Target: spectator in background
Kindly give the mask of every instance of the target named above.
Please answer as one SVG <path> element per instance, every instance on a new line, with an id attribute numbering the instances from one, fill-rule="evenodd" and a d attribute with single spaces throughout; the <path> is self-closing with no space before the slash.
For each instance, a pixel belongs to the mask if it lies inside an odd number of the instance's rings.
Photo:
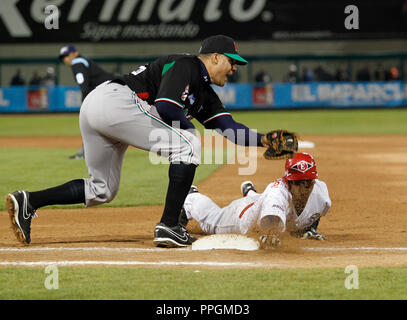
<path id="1" fill-rule="evenodd" d="M 359 81 L 370 81 L 371 79 L 371 77 L 369 69 L 367 65 L 363 67 L 359 70 L 356 76 L 356 80 Z"/>
<path id="2" fill-rule="evenodd" d="M 285 82 L 288 82 L 295 83 L 299 81 L 297 70 L 297 66 L 293 64 L 292 63 L 289 67 L 289 70 L 287 75 L 285 79 Z"/>
<path id="3" fill-rule="evenodd" d="M 255 82 L 258 83 L 269 83 L 273 80 L 272 79 L 271 75 L 266 73 L 264 69 L 261 69 L 255 76 Z"/>
<path id="4" fill-rule="evenodd" d="M 16 73 L 12 78 L 10 84 L 10 86 L 24 86 L 25 84 L 25 82 L 21 75 L 21 70 L 19 69 L 17 69 Z"/>
<path id="5" fill-rule="evenodd" d="M 382 63 L 379 63 L 377 66 L 376 70 L 374 72 L 374 80 L 377 81 L 385 81 L 387 77 L 385 68 L 384 68 Z"/>
<path id="6" fill-rule="evenodd" d="M 349 81 L 348 73 L 344 67 L 338 67 L 337 71 L 336 72 L 335 80 L 338 81 Z"/>
<path id="7" fill-rule="evenodd" d="M 399 80 L 400 76 L 399 78 L 399 71 L 397 67 L 391 67 L 389 71 L 390 77 L 389 81 L 394 81 Z"/>
<path id="8" fill-rule="evenodd" d="M 303 72 L 302 81 L 305 82 L 311 82 L 315 80 L 315 77 L 314 72 L 306 67 L 303 68 Z"/>
<path id="9" fill-rule="evenodd" d="M 35 70 L 33 73 L 33 75 L 30 81 L 29 80 L 29 85 L 32 86 L 37 86 L 41 85 L 41 82 L 42 80 L 38 73 L 39 72 Z"/>
<path id="10" fill-rule="evenodd" d="M 55 72 L 53 67 L 48 67 L 46 73 L 45 77 L 42 80 L 42 84 L 46 86 L 51 87 L 56 85 L 56 79 Z"/>
<path id="11" fill-rule="evenodd" d="M 315 68 L 314 73 L 317 81 L 330 81 L 334 80 L 334 75 L 330 73 L 324 65 L 323 65 L 321 61 L 318 66 Z"/>

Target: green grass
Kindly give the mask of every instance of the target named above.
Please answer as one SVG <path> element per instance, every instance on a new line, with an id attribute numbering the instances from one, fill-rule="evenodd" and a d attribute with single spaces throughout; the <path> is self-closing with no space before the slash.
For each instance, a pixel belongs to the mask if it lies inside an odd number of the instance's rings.
<path id="1" fill-rule="evenodd" d="M 284 128 L 303 134 L 407 134 L 407 111 L 403 109 L 391 109 L 389 110 L 326 110 L 233 112 L 234 118 L 252 128 L 256 128 L 260 132 L 265 132 L 271 129 Z M 0 148 L 0 171 L 1 175 L 0 196 L 21 189 L 33 191 L 58 185 L 76 178 L 82 178 L 88 176 L 84 161 L 76 161 L 68 160 L 67 156 L 75 152 L 75 149 L 15 148 Z M 163 203 L 168 182 L 168 165 L 152 165 L 149 160 L 147 152 L 130 148 L 125 157 L 119 194 L 108 206 L 159 205 Z M 49 115 L 14 115 L 0 116 L 0 136 L 79 136 L 78 114 Z M 197 171 L 194 183 L 199 183 L 222 165 L 209 164 L 200 166 Z M 202 133 L 203 127 L 194 120 L 198 130 Z M 4 210 L 4 203 L 0 200 L 0 210 Z M 73 206 L 64 206 L 70 208 Z"/>
<path id="2" fill-rule="evenodd" d="M 283 128 L 295 131 L 301 134 L 366 134 L 371 135 L 394 134 L 407 134 L 407 109 L 399 109 L 337 110 L 305 110 L 244 112 L 240 111 L 231 111 L 234 119 L 260 132 L 266 132 L 272 129 Z M 75 136 L 80 135 L 77 114 L 63 114 L 59 115 L 0 115 L 0 136 Z M 194 124 L 202 131 L 202 126 L 194 120 Z"/>
<path id="3" fill-rule="evenodd" d="M 126 268 L 104 267 L 77 268 L 59 267 L 59 290 L 45 290 L 44 283 L 47 276 L 42 268 L 0 268 L 0 299 L 78 299 L 98 299 L 217 300 L 267 300 L 296 299 L 315 300 L 326 299 L 345 300 L 406 299 L 407 267 L 382 268 L 359 268 L 359 290 L 345 290 L 344 283 L 347 276 L 342 269 L 297 269 L 289 270 L 267 269 L 237 269 L 209 270 L 203 269 L 198 272 L 190 268 Z M 407 113 L 405 109 L 385 110 L 340 110 L 232 112 L 235 119 L 260 132 L 283 128 L 303 134 L 325 135 L 334 134 L 374 135 L 407 134 Z M 77 149 L 13 148 L 0 148 L 0 195 L 22 188 L 32 190 L 54 186 L 75 178 L 87 177 L 87 172 L 84 161 L 73 161 L 66 158 Z M 119 194 L 109 206 L 159 205 L 163 203 L 168 181 L 168 165 L 151 165 L 147 152 L 130 149 L 125 157 Z M 78 114 L 65 115 L 9 116 L 0 115 L 0 136 L 79 136 Z M 220 165 L 202 165 L 197 171 L 194 183 L 198 183 L 210 175 Z M 0 200 L 0 210 L 4 210 L 4 203 Z M 197 126 L 202 133 L 202 126 Z"/>
<path id="4" fill-rule="evenodd" d="M 407 298 L 405 287 L 407 280 L 407 268 L 403 267 L 383 268 L 359 268 L 359 289 L 349 290 L 345 288 L 345 280 L 348 275 L 341 268 L 323 269 L 279 270 L 249 269 L 199 270 L 188 268 L 177 269 L 139 268 L 124 268 L 120 267 L 98 268 L 93 267 L 85 268 L 58 267 L 58 282 L 59 288 L 55 290 L 47 290 L 44 285 L 47 275 L 44 268 L 0 268 L 0 299 L 14 299 L 18 300 L 39 299 L 98 299 L 175 300 L 358 300 L 381 300 L 396 299 L 403 300 Z"/>
<path id="5" fill-rule="evenodd" d="M 73 179 L 89 177 L 84 160 L 68 160 L 68 156 L 76 152 L 76 149 L 47 149 L 25 148 L 0 148 L 0 170 L 1 174 L 0 195 L 4 195 L 19 189 L 34 191 L 59 185 Z M 122 206 L 163 205 L 168 185 L 168 164 L 153 165 L 149 159 L 149 153 L 135 148 L 129 148 L 124 159 L 120 188 L 117 196 L 111 203 L 103 205 L 113 207 Z M 194 183 L 198 183 L 209 176 L 215 170 L 222 165 L 216 164 L 202 164 L 196 172 Z M 83 205 L 74 205 L 72 206 L 51 206 L 63 208 L 83 207 Z M 0 201 L 0 211 L 5 209 L 4 201 Z"/>
<path id="6" fill-rule="evenodd" d="M 79 118 L 78 114 L 75 113 L 71 114 L 56 114 L 33 115 L 34 114 L 26 115 L 0 115 L 0 136 L 76 136 L 80 135 L 79 124 Z"/>
<path id="7" fill-rule="evenodd" d="M 368 110 L 315 110 L 293 111 L 282 111 L 236 112 L 232 113 L 234 118 L 252 128 L 257 128 L 259 132 L 266 132 L 272 129 L 276 129 L 280 128 L 294 131 L 300 134 L 329 135 L 377 135 L 400 134 L 407 134 L 407 109 L 376 110 L 370 109 Z"/>

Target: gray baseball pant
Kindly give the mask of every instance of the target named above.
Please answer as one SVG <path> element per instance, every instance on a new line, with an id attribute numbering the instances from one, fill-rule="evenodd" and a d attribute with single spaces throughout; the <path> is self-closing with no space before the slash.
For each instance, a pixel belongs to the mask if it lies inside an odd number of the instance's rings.
<path id="1" fill-rule="evenodd" d="M 86 164 L 90 178 L 85 179 L 85 192 L 86 206 L 91 206 L 109 202 L 116 196 L 119 188 L 123 158 L 129 145 L 167 157 L 171 163 L 181 162 L 194 164 L 198 166 L 200 162 L 201 142 L 194 134 L 188 131 L 171 127 L 162 121 L 155 107 L 142 100 L 127 86 L 107 81 L 97 87 L 87 95 L 81 107 L 79 121 L 84 147 Z"/>

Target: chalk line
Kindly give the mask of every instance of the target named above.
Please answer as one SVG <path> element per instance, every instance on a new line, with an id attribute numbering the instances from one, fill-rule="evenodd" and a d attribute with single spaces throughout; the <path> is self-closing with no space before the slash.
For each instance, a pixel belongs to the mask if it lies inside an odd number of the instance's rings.
<path id="1" fill-rule="evenodd" d="M 351 247 L 323 248 L 315 248 L 309 247 L 311 248 L 302 248 L 303 250 L 308 251 L 358 251 L 407 251 L 407 247 Z"/>
<path id="2" fill-rule="evenodd" d="M 82 261 L 77 261 L 0 261 L 0 266 L 12 266 L 35 267 L 41 267 L 50 265 L 63 266 L 72 266 L 95 265 L 120 266 L 139 266 L 143 265 L 156 266 L 203 266 L 226 267 L 279 267 L 283 265 L 273 264 L 252 263 L 242 262 L 225 262 L 209 261 L 203 262 L 199 261 L 195 262 L 183 261 L 162 261 L 158 262 L 138 261 Z"/>
<path id="3" fill-rule="evenodd" d="M 171 252 L 175 251 L 180 252 L 190 252 L 192 251 L 190 247 L 184 248 L 139 248 L 117 247 L 114 248 L 110 247 L 32 247 L 28 248 L 24 247 L 20 248 L 15 247 L 11 248 L 0 248 L 0 252 L 35 252 L 58 251 L 100 251 L 123 252 Z M 307 251 L 344 251 L 348 250 L 355 251 L 407 251 L 407 247 L 303 247 L 302 250 Z"/>
<path id="4" fill-rule="evenodd" d="M 167 248 L 134 248 L 118 247 L 114 248 L 108 247 L 47 247 L 27 248 L 0 248 L 0 252 L 25 252 L 60 251 L 105 251 L 122 252 L 126 251 L 127 252 L 169 252 L 169 250 L 174 251 L 191 251 L 191 248 L 173 248 L 169 249 Z"/>

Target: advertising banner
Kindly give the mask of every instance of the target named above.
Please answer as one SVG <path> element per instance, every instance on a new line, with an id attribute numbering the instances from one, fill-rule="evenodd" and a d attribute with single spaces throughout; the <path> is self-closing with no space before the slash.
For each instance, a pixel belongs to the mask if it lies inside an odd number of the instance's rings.
<path id="1" fill-rule="evenodd" d="M 198 0 L 125 0 L 0 0 L 0 43 L 45 43 L 56 42 L 75 43 L 79 42 L 168 41 L 176 40 L 180 41 L 201 40 L 210 35 L 222 33 L 239 40 L 255 40 L 332 39 L 398 38 L 407 37 L 407 5 L 405 0 L 357 0 L 349 2 L 344 0 L 332 1 L 310 0 Z M 358 29 L 346 28 L 346 23 L 350 23 Z"/>
<path id="2" fill-rule="evenodd" d="M 388 82 L 344 82 L 297 84 L 274 84 L 275 103 L 275 107 L 335 107 L 339 108 L 354 107 L 394 107 L 407 105 L 407 87 L 404 82 L 396 81 Z"/>
<path id="3" fill-rule="evenodd" d="M 223 87 L 212 86 L 227 109 L 250 109 L 254 110 L 265 109 L 282 109 L 339 108 L 372 108 L 407 107 L 407 83 L 400 81 L 390 81 L 386 82 L 331 82 L 309 83 L 275 83 L 262 86 L 250 84 L 228 84 Z M 79 87 L 54 86 L 56 87 L 14 87 L 0 88 L 0 113 L 79 112 L 81 104 L 81 93 Z"/>
<path id="4" fill-rule="evenodd" d="M 213 88 L 225 106 L 230 109 L 239 109 L 246 108 L 252 105 L 252 84 L 228 84 L 223 87 L 213 86 Z"/>
<path id="5" fill-rule="evenodd" d="M 52 112 L 76 112 L 80 110 L 81 100 L 81 93 L 78 87 L 66 87 L 57 86 L 53 87 L 16 87 L 0 88 L 0 113 L 29 113 Z"/>

